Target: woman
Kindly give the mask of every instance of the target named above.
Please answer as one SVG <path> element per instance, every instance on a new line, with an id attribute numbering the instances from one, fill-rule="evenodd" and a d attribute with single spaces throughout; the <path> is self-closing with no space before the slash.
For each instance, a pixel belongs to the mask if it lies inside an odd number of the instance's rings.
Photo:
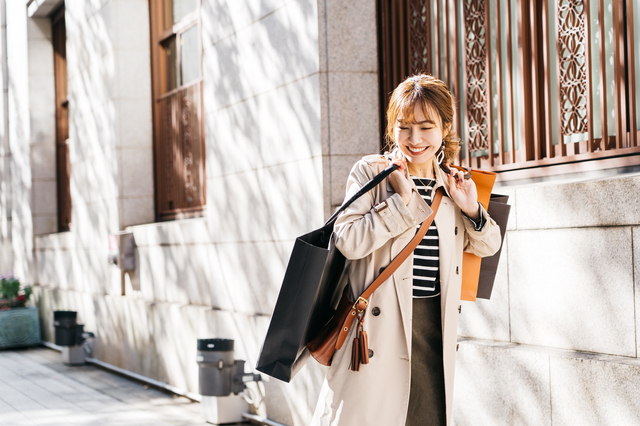
<path id="1" fill-rule="evenodd" d="M 349 261 L 345 276 L 353 291 L 352 297 L 357 297 L 410 241 L 420 224 L 431 214 L 430 199 L 438 188 L 443 187 L 444 195 L 434 221 L 425 238 L 414 252 L 370 298 L 364 322 L 369 341 L 370 362 L 356 372 L 350 370 L 351 343 L 345 345 L 335 353 L 321 392 L 312 424 L 326 426 L 372 426 L 441 425 L 450 424 L 451 420 L 458 312 L 461 288 L 462 255 L 464 250 L 482 257 L 494 254 L 500 247 L 500 229 L 477 200 L 476 187 L 472 180 L 464 180 L 462 172 L 443 173 L 437 161 L 451 163 L 459 151 L 459 143 L 451 130 L 454 115 L 453 100 L 445 83 L 429 75 L 418 75 L 407 79 L 393 91 L 387 113 L 388 125 L 386 135 L 394 152 L 391 158 L 399 167 L 387 180 L 349 206 L 337 220 L 334 229 L 335 245 Z M 347 182 L 347 198 L 389 165 L 389 159 L 378 154 L 362 158 L 353 168 Z"/>

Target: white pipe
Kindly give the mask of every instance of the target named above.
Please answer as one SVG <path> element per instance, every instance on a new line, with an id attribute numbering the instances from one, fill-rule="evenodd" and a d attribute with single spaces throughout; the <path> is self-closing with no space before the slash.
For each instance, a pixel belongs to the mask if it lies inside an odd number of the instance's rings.
<path id="1" fill-rule="evenodd" d="M 46 341 L 42 341 L 41 344 L 51 349 L 55 350 L 59 352 L 62 352 L 62 346 L 54 345 L 56 344 Z"/>
<path id="2" fill-rule="evenodd" d="M 266 418 L 259 417 L 259 416 L 247 413 L 244 413 L 243 416 L 245 419 L 256 421 L 264 425 L 273 426 L 287 426 L 283 424 Z"/>
<path id="3" fill-rule="evenodd" d="M 87 358 L 84 360 L 88 363 L 94 364 L 104 368 L 132 378 L 136 380 L 150 384 L 150 385 L 164 389 L 174 394 L 185 397 L 197 402 L 201 402 L 201 395 L 186 391 L 163 382 L 158 381 L 122 368 L 115 366 L 94 358 Z"/>
<path id="4" fill-rule="evenodd" d="M 170 385 L 147 377 L 113 365 L 94 358 L 85 358 L 85 362 L 97 365 L 103 368 L 134 379 L 141 382 L 160 388 L 164 389 L 174 394 L 185 397 L 197 402 L 201 402 L 202 395 L 189 392 Z M 249 413 L 244 413 L 243 417 L 247 419 L 255 421 L 268 426 L 288 426 L 267 418 L 263 418 Z M 62 347 L 46 341 L 41 341 L 42 345 L 60 352 L 62 351 Z"/>
<path id="5" fill-rule="evenodd" d="M 94 364 L 106 369 L 131 378 L 168 391 L 174 394 L 185 397 L 197 402 L 201 402 L 201 395 L 189 392 L 170 385 L 147 377 L 113 365 L 94 358 L 89 357 L 85 358 L 86 363 Z M 62 347 L 46 341 L 42 341 L 42 344 L 47 347 L 62 352 Z"/>

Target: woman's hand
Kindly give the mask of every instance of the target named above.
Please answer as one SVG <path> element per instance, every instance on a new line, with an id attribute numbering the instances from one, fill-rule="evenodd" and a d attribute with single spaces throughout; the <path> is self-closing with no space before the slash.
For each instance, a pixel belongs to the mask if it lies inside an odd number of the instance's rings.
<path id="1" fill-rule="evenodd" d="M 399 165 L 399 168 L 390 174 L 388 178 L 389 182 L 394 190 L 402 199 L 407 206 L 410 201 L 412 193 L 412 186 L 409 180 L 406 161 L 397 157 L 390 163 Z"/>
<path id="2" fill-rule="evenodd" d="M 480 213 L 478 203 L 478 198 L 476 186 L 472 179 L 464 179 L 464 172 L 451 167 L 452 172 L 448 177 L 450 188 L 450 193 L 453 200 L 467 216 L 474 220 L 480 219 Z"/>

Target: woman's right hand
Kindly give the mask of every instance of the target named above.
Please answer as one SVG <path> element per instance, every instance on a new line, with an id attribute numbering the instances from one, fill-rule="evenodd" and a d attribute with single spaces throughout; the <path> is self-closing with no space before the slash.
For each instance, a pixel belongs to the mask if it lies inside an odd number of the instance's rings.
<path id="1" fill-rule="evenodd" d="M 410 201 L 412 193 L 412 187 L 408 173 L 407 165 L 405 160 L 396 157 L 391 163 L 398 165 L 400 167 L 390 174 L 388 178 L 389 182 L 394 190 L 402 199 L 407 206 Z"/>

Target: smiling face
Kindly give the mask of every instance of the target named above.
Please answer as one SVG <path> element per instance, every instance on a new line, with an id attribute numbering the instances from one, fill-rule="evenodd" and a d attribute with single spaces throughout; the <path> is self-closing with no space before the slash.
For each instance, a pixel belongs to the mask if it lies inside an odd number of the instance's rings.
<path id="1" fill-rule="evenodd" d="M 451 125 L 449 124 L 443 129 L 439 115 L 431 108 L 423 108 L 421 102 L 415 102 L 413 110 L 413 114 L 403 114 L 399 115 L 395 123 L 394 132 L 394 138 L 398 147 L 411 163 L 418 164 L 426 163 L 431 160 L 441 147 L 443 138 L 448 134 Z"/>
<path id="2" fill-rule="evenodd" d="M 408 78 L 398 85 L 390 97 L 387 112 L 387 118 L 386 139 L 390 150 L 398 147 L 407 159 L 410 172 L 421 172 L 420 176 L 429 177 L 432 173 L 432 161 L 445 140 L 444 158 L 443 162 L 448 163 L 454 161 L 460 151 L 460 142 L 451 128 L 454 118 L 453 98 L 447 86 L 440 80 L 430 75 L 420 74 Z"/>

